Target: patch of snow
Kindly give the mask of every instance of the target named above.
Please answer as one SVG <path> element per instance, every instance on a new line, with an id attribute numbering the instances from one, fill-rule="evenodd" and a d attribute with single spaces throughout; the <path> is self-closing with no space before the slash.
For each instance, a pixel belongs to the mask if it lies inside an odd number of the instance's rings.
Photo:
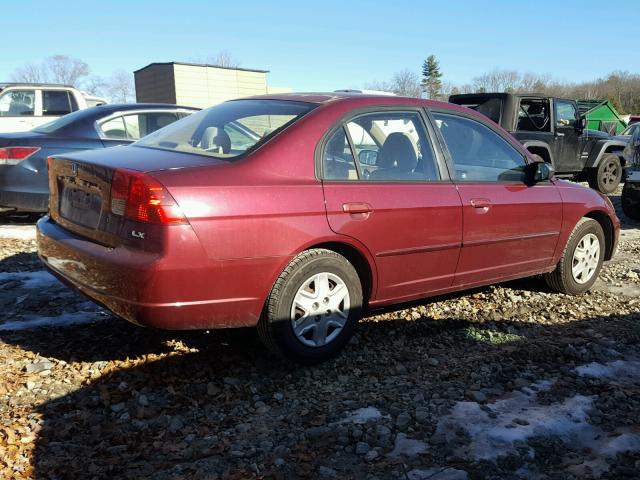
<path id="1" fill-rule="evenodd" d="M 385 418 L 389 418 L 389 416 L 383 416 L 381 412 L 377 408 L 373 407 L 364 407 L 348 413 L 347 418 L 343 421 L 358 424 L 364 424 L 370 421 L 376 421 Z"/>
<path id="2" fill-rule="evenodd" d="M 579 375 L 597 378 L 604 378 L 622 381 L 640 382 L 640 361 L 618 360 L 604 364 L 595 362 L 579 366 L 575 370 Z"/>
<path id="3" fill-rule="evenodd" d="M 491 460 L 515 452 L 514 442 L 523 441 L 535 436 L 557 436 L 574 444 L 583 441 L 582 437 L 590 433 L 591 427 L 587 422 L 587 410 L 592 406 L 592 398 L 578 395 L 567 399 L 563 402 L 549 405 L 536 405 L 537 396 L 517 391 L 507 397 L 487 405 L 491 412 L 484 411 L 479 403 L 471 402 L 457 402 L 451 413 L 439 422 L 437 432 L 451 437 L 457 429 L 464 429 L 471 436 L 471 443 L 461 448 L 461 454 L 475 458 Z"/>
<path id="4" fill-rule="evenodd" d="M 492 460 L 516 452 L 516 444 L 521 446 L 531 437 L 557 437 L 574 449 L 583 449 L 592 453 L 584 463 L 594 473 L 608 471 L 608 465 L 604 458 L 612 457 L 621 452 L 640 451 L 640 432 L 622 428 L 612 432 L 604 432 L 601 428 L 588 423 L 589 412 L 596 397 L 579 395 L 567 398 L 561 402 L 543 405 L 538 402 L 538 392 L 550 389 L 554 380 L 536 383 L 483 406 L 475 402 L 458 402 L 449 414 L 442 418 L 438 424 L 436 432 L 444 437 L 449 442 L 455 439 L 457 431 L 465 431 L 470 438 L 470 442 L 456 450 L 456 455 L 465 458 Z M 640 366 L 640 362 L 622 362 L 618 361 L 607 365 L 593 364 L 577 367 L 579 372 L 618 379 L 623 371 L 629 372 Z M 533 472 L 522 470 L 519 475 L 523 478 L 536 478 Z M 529 448 L 529 455 L 533 456 L 534 450 Z"/>
<path id="5" fill-rule="evenodd" d="M 61 285 L 61 283 L 52 275 L 44 270 L 38 270 L 40 271 L 28 272 L 0 272 L 0 282 L 6 282 L 14 280 L 22 282 L 25 288 L 33 289 L 46 287 L 57 284 Z"/>
<path id="6" fill-rule="evenodd" d="M 403 433 L 398 433 L 395 440 L 394 449 L 386 456 L 393 458 L 397 458 L 401 456 L 412 457 L 421 454 L 426 453 L 428 446 L 424 442 L 414 439 L 409 438 Z"/>
<path id="7" fill-rule="evenodd" d="M 13 320 L 0 324 L 0 331 L 15 331 L 26 330 L 41 327 L 59 327 L 89 323 L 92 323 L 103 319 L 96 316 L 95 312 L 87 312 L 81 311 L 73 313 L 65 313 L 61 315 L 48 317 L 46 316 L 25 316 L 18 320 Z"/>
<path id="8" fill-rule="evenodd" d="M 410 480 L 467 480 L 469 475 L 465 471 L 447 467 L 443 468 L 439 467 L 424 470 L 414 469 L 407 473 L 407 478 Z"/>
<path id="9" fill-rule="evenodd" d="M 0 225 L 0 238 L 5 239 L 31 240 L 35 240 L 36 236 L 36 230 L 34 225 Z"/>

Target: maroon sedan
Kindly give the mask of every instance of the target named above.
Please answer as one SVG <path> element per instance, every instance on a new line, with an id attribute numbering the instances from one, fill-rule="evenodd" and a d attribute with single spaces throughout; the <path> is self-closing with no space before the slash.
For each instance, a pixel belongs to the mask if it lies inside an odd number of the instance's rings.
<path id="1" fill-rule="evenodd" d="M 49 159 L 50 214 L 38 222 L 39 254 L 46 266 L 60 278 L 123 318 L 141 325 L 169 329 L 208 329 L 256 326 L 269 349 L 300 363 L 315 363 L 333 356 L 347 343 L 364 311 L 387 305 L 542 273 L 551 287 L 566 294 L 581 294 L 593 286 L 604 260 L 613 257 L 620 225 L 609 199 L 590 189 L 552 178 L 551 167 L 528 154 L 512 137 L 486 118 L 459 106 L 417 99 L 355 94 L 288 94 L 229 101 L 183 119 L 129 146 L 60 156 Z"/>

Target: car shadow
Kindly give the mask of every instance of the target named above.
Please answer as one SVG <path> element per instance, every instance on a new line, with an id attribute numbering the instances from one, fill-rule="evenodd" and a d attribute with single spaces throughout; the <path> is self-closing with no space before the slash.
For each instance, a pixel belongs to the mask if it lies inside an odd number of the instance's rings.
<path id="1" fill-rule="evenodd" d="M 363 321 L 356 339 L 339 357 L 317 366 L 304 368 L 282 362 L 268 354 L 255 338 L 237 339 L 188 335 L 179 339 L 184 344 L 162 357 L 155 353 L 129 360 L 79 389 L 39 405 L 37 411 L 44 421 L 38 435 L 34 461 L 36 479 L 76 478 L 214 478 L 235 479 L 258 478 L 316 478 L 319 468 L 333 458 L 341 467 L 340 478 L 363 478 L 372 473 L 387 479 L 399 464 L 387 458 L 377 465 L 344 448 L 358 429 L 343 423 L 349 412 L 371 406 L 394 418 L 404 409 L 424 408 L 434 416 L 448 411 L 454 402 L 464 400 L 467 389 L 478 382 L 478 369 L 489 369 L 487 381 L 496 397 L 513 388 L 515 380 L 564 375 L 576 362 L 607 361 L 601 350 L 588 348 L 595 334 L 615 341 L 617 350 L 623 353 L 638 343 L 640 332 L 634 337 L 621 327 L 630 317 L 613 317 L 593 318 L 553 327 L 522 324 L 512 319 L 498 322 L 501 332 L 517 326 L 518 335 L 504 342 L 488 341 L 467 332 L 495 328 L 454 318 L 435 319 L 424 317 L 411 321 Z M 433 433 L 433 424 L 414 423 L 410 436 L 427 440 Z M 573 359 L 560 354 L 569 344 L 586 351 Z M 484 478 L 492 471 L 469 471 L 471 479 Z M 474 466 L 454 457 L 451 461 L 468 470 Z M 95 348 L 102 349 L 106 342 L 95 336 Z"/>

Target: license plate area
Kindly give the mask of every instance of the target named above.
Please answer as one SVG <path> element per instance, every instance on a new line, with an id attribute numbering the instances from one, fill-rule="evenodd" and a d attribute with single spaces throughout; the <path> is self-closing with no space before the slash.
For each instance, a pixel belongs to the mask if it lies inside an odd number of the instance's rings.
<path id="1" fill-rule="evenodd" d="M 69 185 L 63 183 L 59 197 L 59 213 L 64 219 L 87 228 L 96 229 L 99 224 L 102 207 L 102 200 L 99 191 L 93 191 L 80 188 L 73 184 Z"/>

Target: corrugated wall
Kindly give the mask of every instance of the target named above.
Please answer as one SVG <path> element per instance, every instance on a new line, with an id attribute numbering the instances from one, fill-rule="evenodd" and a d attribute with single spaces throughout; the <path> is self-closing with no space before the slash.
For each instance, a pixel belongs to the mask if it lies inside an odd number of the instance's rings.
<path id="1" fill-rule="evenodd" d="M 176 96 L 176 104 L 204 108 L 230 99 L 267 93 L 267 84 L 266 73 L 227 69 L 204 66 L 181 65 L 175 64 L 174 69 Z"/>

